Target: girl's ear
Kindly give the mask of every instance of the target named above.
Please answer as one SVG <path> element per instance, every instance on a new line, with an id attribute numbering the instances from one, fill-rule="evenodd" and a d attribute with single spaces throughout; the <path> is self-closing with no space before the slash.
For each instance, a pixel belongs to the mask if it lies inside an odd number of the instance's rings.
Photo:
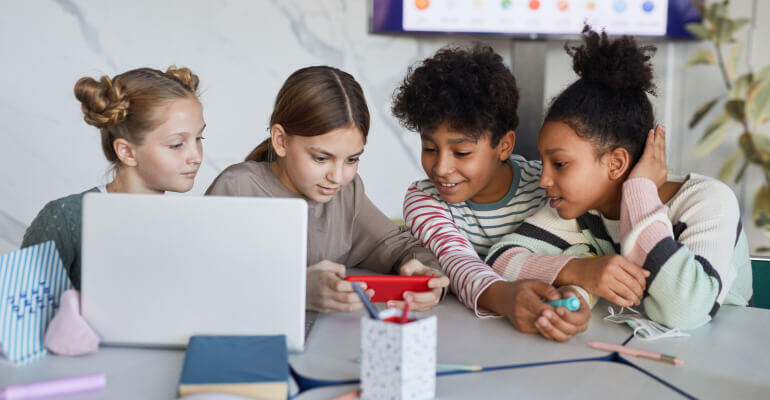
<path id="1" fill-rule="evenodd" d="M 609 153 L 604 156 L 607 157 L 608 177 L 612 180 L 616 180 L 623 179 L 626 174 L 630 169 L 631 159 L 630 155 L 626 149 L 621 147 L 619 147 L 614 149 Z"/>
<path id="2" fill-rule="evenodd" d="M 134 167 L 137 165 L 136 156 L 136 149 L 134 145 L 127 140 L 122 138 L 118 138 L 113 141 L 113 149 L 119 160 L 121 164 L 125 166 Z"/>
<path id="3" fill-rule="evenodd" d="M 516 139 L 515 132 L 509 129 L 503 136 L 498 144 L 497 149 L 498 155 L 498 159 L 503 162 L 507 161 L 512 153 L 514 148 Z"/>
<path id="4" fill-rule="evenodd" d="M 277 156 L 281 157 L 285 157 L 287 153 L 287 142 L 288 136 L 280 124 L 273 124 L 270 129 L 271 142 L 273 150 Z"/>

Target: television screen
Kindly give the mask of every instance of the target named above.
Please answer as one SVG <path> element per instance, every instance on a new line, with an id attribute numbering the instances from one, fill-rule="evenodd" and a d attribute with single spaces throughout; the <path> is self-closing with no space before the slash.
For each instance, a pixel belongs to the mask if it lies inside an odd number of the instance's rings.
<path id="1" fill-rule="evenodd" d="M 700 14 L 689 0 L 372 0 L 372 33 L 465 33 L 506 35 L 531 38 L 556 36 L 561 37 L 579 34 L 585 22 L 597 29 L 605 28 L 608 34 L 677 38 L 692 38 L 684 28 L 685 23 L 701 21 Z"/>

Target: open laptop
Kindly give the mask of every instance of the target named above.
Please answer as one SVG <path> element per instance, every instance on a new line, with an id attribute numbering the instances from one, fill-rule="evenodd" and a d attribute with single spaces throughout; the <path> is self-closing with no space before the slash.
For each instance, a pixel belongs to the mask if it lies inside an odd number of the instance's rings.
<path id="1" fill-rule="evenodd" d="M 161 195 L 103 194 L 91 193 L 84 196 L 83 207 L 81 294 L 83 315 L 105 344 L 178 347 L 186 345 L 190 336 L 196 334 L 245 335 L 286 334 L 289 351 L 302 351 L 305 331 L 305 294 L 307 230 L 307 205 L 303 200 L 242 197 L 197 197 Z"/>

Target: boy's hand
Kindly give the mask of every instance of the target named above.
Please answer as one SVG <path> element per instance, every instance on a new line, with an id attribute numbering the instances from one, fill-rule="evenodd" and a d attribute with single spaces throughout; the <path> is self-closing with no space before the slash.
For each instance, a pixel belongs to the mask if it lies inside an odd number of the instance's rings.
<path id="1" fill-rule="evenodd" d="M 576 334 L 586 330 L 591 316 L 591 311 L 590 307 L 585 301 L 573 288 L 567 287 L 562 287 L 557 289 L 563 299 L 574 296 L 580 300 L 581 304 L 580 308 L 575 311 L 570 311 L 563 307 L 558 307 L 553 311 L 547 308 L 535 322 L 535 326 L 539 333 L 547 339 L 562 342 L 566 341 Z"/>
<path id="2" fill-rule="evenodd" d="M 412 276 L 435 276 L 435 278 L 430 279 L 427 284 L 431 291 L 421 292 L 412 292 L 408 291 L 404 292 L 404 296 L 405 301 L 389 301 L 387 307 L 403 308 L 406 301 L 409 301 L 410 309 L 417 311 L 426 311 L 438 304 L 441 299 L 442 292 L 450 283 L 448 278 L 440 271 L 426 266 L 416 259 L 412 259 L 401 266 L 399 270 L 399 275 Z"/>
<path id="3" fill-rule="evenodd" d="M 306 305 L 307 309 L 326 313 L 331 312 L 350 312 L 362 308 L 363 303 L 353 289 L 352 282 L 344 281 L 346 266 L 326 260 L 324 260 L 309 267 L 307 271 L 306 290 Z M 370 299 L 374 294 L 373 290 L 369 289 L 364 291 Z M 358 282 L 362 289 L 366 289 L 366 283 Z"/>
<path id="4" fill-rule="evenodd" d="M 534 323 L 545 311 L 554 308 L 542 302 L 544 298 L 549 301 L 559 299 L 560 295 L 554 287 L 546 283 L 535 280 L 523 280 L 514 282 L 504 281 L 499 281 L 492 284 L 482 295 L 490 295 L 489 300 L 499 306 L 495 307 L 485 306 L 509 319 L 515 328 L 523 333 L 539 333 Z"/>
<path id="5" fill-rule="evenodd" d="M 659 189 L 666 182 L 668 173 L 666 161 L 665 136 L 665 129 L 659 124 L 654 131 L 650 129 L 642 155 L 627 177 L 627 180 L 638 177 L 643 177 L 648 178 L 654 182 Z"/>
<path id="6" fill-rule="evenodd" d="M 598 295 L 619 306 L 628 307 L 640 304 L 646 285 L 646 278 L 650 273 L 618 254 L 587 258 L 575 258 L 569 261 L 561 271 L 557 280 L 560 285 L 573 284 L 581 286 L 591 293 Z"/>

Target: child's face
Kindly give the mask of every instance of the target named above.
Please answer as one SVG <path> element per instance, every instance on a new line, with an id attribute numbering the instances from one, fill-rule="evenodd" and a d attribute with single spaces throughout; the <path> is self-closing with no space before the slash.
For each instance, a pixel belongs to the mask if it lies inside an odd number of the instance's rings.
<path id="1" fill-rule="evenodd" d="M 539 185 L 545 189 L 549 200 L 549 205 L 557 210 L 559 216 L 565 219 L 575 219 L 591 209 L 606 210 L 612 208 L 615 201 L 615 185 L 608 175 L 607 157 L 597 158 L 594 145 L 589 141 L 580 137 L 567 124 L 560 122 L 545 122 L 541 129 L 538 142 L 539 152 L 544 165 Z"/>
<path id="2" fill-rule="evenodd" d="M 451 130 L 448 124 L 442 123 L 432 134 L 421 134 L 422 150 L 421 157 L 422 165 L 431 182 L 435 185 L 441 196 L 447 203 L 459 203 L 470 200 L 480 203 L 488 203 L 496 201 L 504 197 L 510 186 L 510 182 L 495 178 L 500 176 L 500 171 L 508 167 L 500 161 L 507 160 L 511 152 L 503 150 L 503 146 L 492 147 L 490 141 L 490 134 L 483 135 L 477 140 L 460 132 Z"/>
<path id="3" fill-rule="evenodd" d="M 197 99 L 191 98 L 186 98 L 173 101 L 164 111 L 162 117 L 163 123 L 147 134 L 142 144 L 135 149 L 136 171 L 143 185 L 150 191 L 165 192 L 163 191 L 184 192 L 191 190 L 202 159 L 202 134 L 205 124 L 203 118 L 201 105 Z"/>
<path id="4" fill-rule="evenodd" d="M 329 202 L 339 190 L 353 180 L 356 175 L 360 156 L 364 149 L 364 137 L 359 128 L 352 126 L 336 129 L 321 135 L 306 137 L 295 135 L 285 135 L 282 148 L 276 148 L 281 158 L 280 170 L 278 176 L 282 183 L 293 192 L 300 194 L 310 200 L 322 203 Z"/>

